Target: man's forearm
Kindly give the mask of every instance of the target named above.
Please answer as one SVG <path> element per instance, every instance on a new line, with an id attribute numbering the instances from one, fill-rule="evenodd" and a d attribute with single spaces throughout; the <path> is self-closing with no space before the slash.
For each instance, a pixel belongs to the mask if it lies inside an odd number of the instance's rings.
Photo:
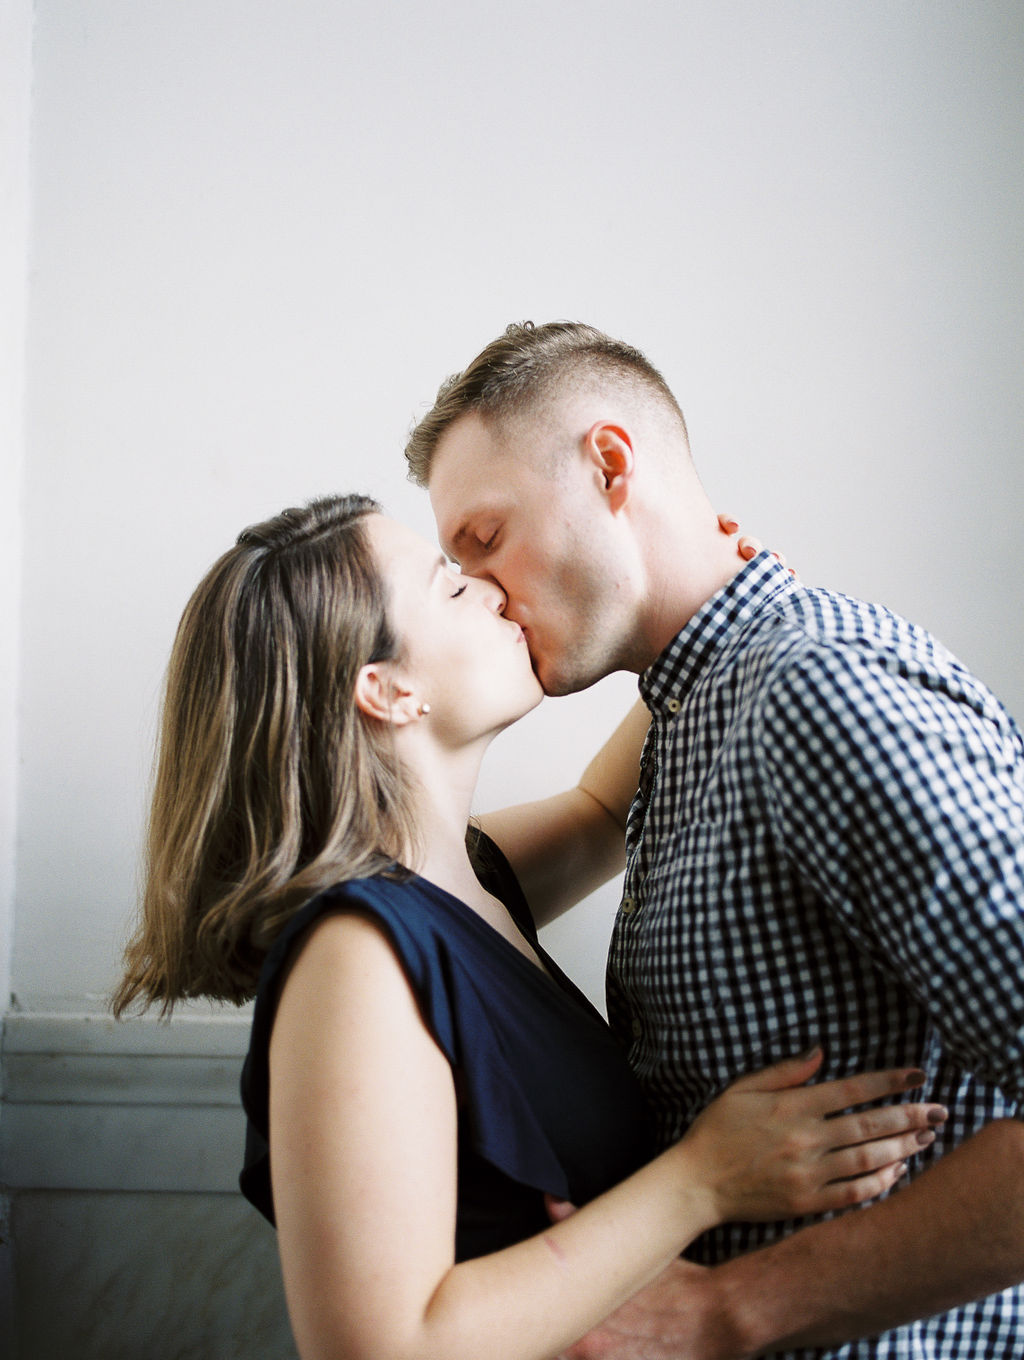
<path id="1" fill-rule="evenodd" d="M 910 1186 L 877 1205 L 795 1233 L 789 1239 L 711 1270 L 703 1282 L 711 1293 L 704 1300 L 722 1325 L 711 1329 L 730 1339 L 720 1356 L 755 1356 L 767 1350 L 806 1346 L 835 1346 L 956 1307 L 1024 1280 L 1024 1123 L 1005 1120 L 993 1123 L 945 1157 Z"/>

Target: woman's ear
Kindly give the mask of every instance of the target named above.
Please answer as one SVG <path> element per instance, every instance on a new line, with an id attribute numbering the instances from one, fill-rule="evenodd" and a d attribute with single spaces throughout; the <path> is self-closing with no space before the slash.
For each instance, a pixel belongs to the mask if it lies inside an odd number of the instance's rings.
<path id="1" fill-rule="evenodd" d="M 404 726 L 418 717 L 419 706 L 413 697 L 412 691 L 404 685 L 387 662 L 371 662 L 361 668 L 356 679 L 354 695 L 357 708 L 368 717 L 397 726 Z"/>
<path id="2" fill-rule="evenodd" d="M 591 463 L 600 475 L 604 492 L 613 511 L 619 511 L 628 500 L 635 463 L 632 435 L 627 428 L 610 422 L 603 421 L 593 425 L 584 436 L 584 448 Z"/>

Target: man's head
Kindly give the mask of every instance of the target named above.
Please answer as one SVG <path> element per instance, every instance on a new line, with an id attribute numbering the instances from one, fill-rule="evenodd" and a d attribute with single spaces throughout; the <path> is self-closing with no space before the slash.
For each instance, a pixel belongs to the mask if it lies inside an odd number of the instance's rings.
<path id="1" fill-rule="evenodd" d="M 507 614 L 524 628 L 537 674 L 548 694 L 577 691 L 616 669 L 643 670 L 680 625 L 676 601 L 666 637 L 661 576 L 670 539 L 696 541 L 693 529 L 707 523 L 711 534 L 718 528 L 692 468 L 684 418 L 664 379 L 639 351 L 580 323 L 511 326 L 463 371 L 443 384 L 434 407 L 413 430 L 406 451 L 411 480 L 428 487 L 443 547 L 467 573 L 496 580 L 508 597 Z"/>
<path id="2" fill-rule="evenodd" d="M 606 391 L 616 388 L 640 401 L 660 406 L 676 424 L 684 445 L 688 442 L 683 414 L 663 377 L 640 351 L 585 324 L 562 321 L 536 326 L 531 322 L 510 325 L 502 335 L 488 345 L 465 370 L 448 378 L 440 387 L 433 408 L 413 429 L 405 450 L 411 482 L 429 488 L 434 457 L 445 432 L 464 415 L 477 415 L 492 429 L 517 420 L 540 417 L 568 392 L 593 386 Z"/>

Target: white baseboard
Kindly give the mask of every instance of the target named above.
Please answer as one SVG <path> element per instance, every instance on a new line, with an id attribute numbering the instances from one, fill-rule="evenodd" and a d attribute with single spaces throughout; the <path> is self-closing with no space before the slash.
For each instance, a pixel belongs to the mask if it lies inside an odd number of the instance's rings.
<path id="1" fill-rule="evenodd" d="M 0 1111 L 0 1181 L 11 1190 L 43 1189 L 205 1192 L 235 1192 L 244 1144 L 244 1119 L 239 1102 L 238 1081 L 248 1042 L 250 1017 L 243 1013 L 180 1016 L 168 1022 L 145 1018 L 121 1022 L 96 1014 L 14 1013 L 4 1017 L 2 1047 L 3 1095 Z"/>

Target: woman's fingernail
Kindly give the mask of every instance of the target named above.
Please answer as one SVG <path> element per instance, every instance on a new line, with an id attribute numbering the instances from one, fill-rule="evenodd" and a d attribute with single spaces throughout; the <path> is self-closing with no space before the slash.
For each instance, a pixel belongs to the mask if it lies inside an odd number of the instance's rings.
<path id="1" fill-rule="evenodd" d="M 739 523 L 732 519 L 726 519 L 722 525 L 724 531 L 728 534 L 732 534 L 737 532 L 739 528 Z"/>

